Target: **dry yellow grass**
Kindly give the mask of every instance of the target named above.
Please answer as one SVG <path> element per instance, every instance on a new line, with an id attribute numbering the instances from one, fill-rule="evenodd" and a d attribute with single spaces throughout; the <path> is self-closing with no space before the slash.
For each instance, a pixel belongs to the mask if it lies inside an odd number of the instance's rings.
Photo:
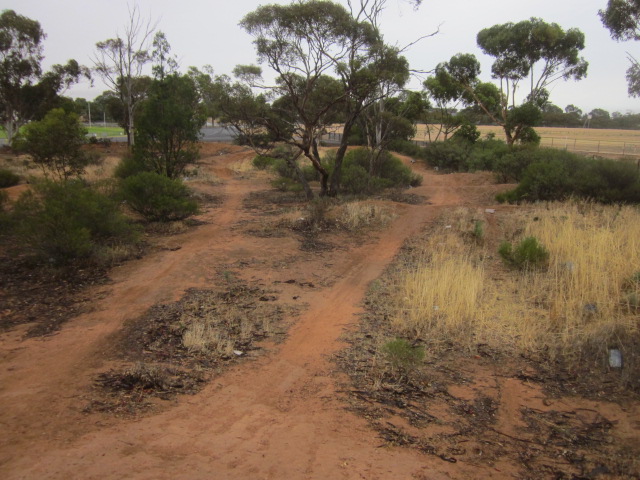
<path id="1" fill-rule="evenodd" d="M 590 204 L 569 203 L 544 205 L 507 218 L 502 227 L 506 238 L 517 241 L 527 236 L 535 236 L 550 252 L 549 270 L 522 272 L 509 270 L 495 259 L 495 251 L 471 241 L 473 225 L 479 214 L 461 209 L 450 213 L 445 222 L 450 228 L 443 227 L 420 243 L 417 264 L 403 270 L 397 277 L 394 324 L 400 333 L 425 339 L 433 345 L 453 341 L 460 346 L 471 348 L 478 344 L 487 344 L 499 349 L 531 353 L 543 352 L 550 357 L 559 354 L 568 359 L 578 359 L 583 352 L 596 350 L 601 352 L 624 343 L 625 336 L 638 331 L 638 300 L 640 296 L 640 211 L 633 207 L 606 207 Z"/>
<path id="2" fill-rule="evenodd" d="M 370 201 L 353 201 L 345 204 L 338 208 L 337 214 L 338 222 L 350 231 L 357 231 L 366 228 L 378 227 L 379 228 L 387 226 L 396 216 L 393 212 L 387 205 L 380 205 Z"/>

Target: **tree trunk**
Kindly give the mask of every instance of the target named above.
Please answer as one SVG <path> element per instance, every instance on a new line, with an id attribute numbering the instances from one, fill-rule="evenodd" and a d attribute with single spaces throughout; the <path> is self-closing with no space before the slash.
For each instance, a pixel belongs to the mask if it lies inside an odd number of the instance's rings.
<path id="1" fill-rule="evenodd" d="M 516 140 L 517 138 L 513 135 L 511 130 L 507 128 L 506 124 L 502 125 L 505 135 L 507 145 L 512 146 Z"/>
<path id="2" fill-rule="evenodd" d="M 135 144 L 134 126 L 133 111 L 133 105 L 129 102 L 128 109 L 129 113 L 128 124 L 128 137 L 129 147 L 133 147 Z"/>
<path id="3" fill-rule="evenodd" d="M 7 138 L 7 143 L 10 147 L 12 144 L 15 130 L 14 129 L 14 123 L 12 120 L 8 120 L 8 121 L 4 123 L 4 128 Z"/>
<path id="4" fill-rule="evenodd" d="M 335 166 L 331 177 L 330 186 L 326 194 L 331 197 L 335 197 L 339 194 L 340 183 L 341 169 L 344 157 L 348 146 L 346 140 L 341 143 L 339 148 L 336 153 Z M 342 137 L 346 139 L 346 136 Z"/>
<path id="5" fill-rule="evenodd" d="M 286 157 L 287 162 L 294 170 L 304 190 L 307 200 L 313 200 L 314 196 L 315 196 L 308 183 L 302 171 L 297 163 L 297 159 L 301 156 L 302 152 L 299 152 L 296 156 L 292 158 Z"/>
<path id="6" fill-rule="evenodd" d="M 337 196 L 339 192 L 340 184 L 341 169 L 343 160 L 348 147 L 348 138 L 355 121 L 356 116 L 355 113 L 352 117 L 346 120 L 344 126 L 340 146 L 336 152 L 335 165 L 331 178 L 329 190 L 327 191 L 327 195 L 331 197 Z"/>

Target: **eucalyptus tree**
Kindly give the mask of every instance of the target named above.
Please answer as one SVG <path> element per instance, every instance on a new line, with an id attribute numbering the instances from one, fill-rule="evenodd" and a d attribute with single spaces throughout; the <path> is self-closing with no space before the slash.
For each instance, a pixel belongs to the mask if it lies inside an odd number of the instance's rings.
<path id="1" fill-rule="evenodd" d="M 274 131 L 282 141 L 297 147 L 319 173 L 321 186 L 321 195 L 337 195 L 341 170 L 349 134 L 363 110 L 387 94 L 380 91 L 380 84 L 401 84 L 407 79 L 408 65 L 397 49 L 385 44 L 377 27 L 370 20 L 384 1 L 363 1 L 358 9 L 348 9 L 329 0 L 298 0 L 289 5 L 264 5 L 245 16 L 240 25 L 253 37 L 259 61 L 269 66 L 276 73 L 276 83 L 268 88 L 271 98 L 286 98 L 280 103 L 281 119 L 289 127 Z M 328 125 L 338 117 L 342 124 L 342 140 L 337 152 L 334 168 L 331 173 L 323 167 L 318 150 L 318 144 Z"/>
<path id="2" fill-rule="evenodd" d="M 150 20 L 143 19 L 137 7 L 130 9 L 128 22 L 125 26 L 123 34 L 96 44 L 96 51 L 93 58 L 94 69 L 107 85 L 118 97 L 124 108 L 126 123 L 125 128 L 129 146 L 133 146 L 135 142 L 134 125 L 135 112 L 148 86 L 148 82 L 142 81 L 144 68 L 151 60 L 150 52 L 155 26 Z"/>
<path id="3" fill-rule="evenodd" d="M 359 119 L 359 123 L 364 133 L 369 154 L 369 175 L 378 176 L 384 161 L 390 157 L 383 154 L 395 140 L 409 140 L 415 136 L 418 122 L 423 120 L 429 105 L 425 96 L 420 92 L 403 92 L 395 96 L 379 100 L 365 109 Z"/>
<path id="4" fill-rule="evenodd" d="M 436 68 L 433 75 L 427 78 L 423 83 L 424 89 L 434 104 L 433 108 L 435 124 L 427 123 L 427 133 L 429 140 L 434 141 L 439 140 L 442 135 L 445 140 L 465 123 L 466 117 L 460 113 L 454 113 L 460 105 L 467 105 L 472 102 L 469 101 L 469 96 L 464 89 L 447 71 L 445 67 L 447 65 L 441 63 Z"/>
<path id="5" fill-rule="evenodd" d="M 136 126 L 138 139 L 134 149 L 135 156 L 146 169 L 171 178 L 176 178 L 182 174 L 188 164 L 194 162 L 198 156 L 198 148 L 197 143 L 200 137 L 200 130 L 206 119 L 204 110 L 195 83 L 189 75 L 180 75 L 177 71 L 178 63 L 170 52 L 170 46 L 163 32 L 157 32 L 153 43 L 154 49 L 152 53 L 154 78 L 149 87 L 146 98 L 141 104 Z"/>
<path id="6" fill-rule="evenodd" d="M 604 25 L 610 32 L 612 37 L 617 41 L 640 40 L 640 0 L 609 0 L 606 10 L 600 10 L 599 14 Z M 627 71 L 628 91 L 629 95 L 633 97 L 640 97 L 640 63 L 632 54 L 627 54 L 631 65 Z"/>
<path id="7" fill-rule="evenodd" d="M 66 65 L 54 65 L 47 73 L 42 71 L 41 63 L 44 57 L 42 43 L 46 36 L 39 22 L 20 15 L 12 10 L 4 10 L 0 16 L 0 121 L 6 133 L 10 145 L 20 127 L 29 121 L 42 119 L 47 111 L 55 106 L 58 100 L 58 94 L 80 79 L 83 75 L 88 77 L 88 70 L 80 65 L 74 60 L 69 60 Z"/>
<path id="8" fill-rule="evenodd" d="M 475 56 L 468 54 L 458 54 L 441 66 L 464 90 L 473 103 L 504 129 L 507 143 L 512 144 L 533 134 L 531 129 L 541 117 L 540 109 L 549 99 L 548 87 L 560 80 L 580 80 L 586 76 L 588 64 L 579 54 L 584 48 L 584 34 L 576 28 L 565 30 L 555 23 L 547 23 L 536 17 L 521 22 L 501 24 L 479 31 L 476 42 L 484 53 L 495 58 L 492 68 L 492 77 L 498 82 L 498 86 L 479 82 L 480 65 Z M 520 89 L 526 94 L 524 101 L 518 104 Z"/>

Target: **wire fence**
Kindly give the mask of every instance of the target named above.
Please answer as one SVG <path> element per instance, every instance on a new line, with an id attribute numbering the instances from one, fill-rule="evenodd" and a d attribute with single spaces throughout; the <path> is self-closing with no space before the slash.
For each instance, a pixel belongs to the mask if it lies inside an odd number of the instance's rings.
<path id="1" fill-rule="evenodd" d="M 640 157 L 640 143 L 591 139 L 583 139 L 563 137 L 541 137 L 541 146 L 555 148 L 588 155 L 610 156 L 615 158 L 622 157 Z M 342 137 L 340 133 L 330 132 L 323 137 L 323 141 L 329 144 L 335 144 L 340 142 Z M 432 142 L 414 139 L 413 141 L 416 145 L 424 147 Z"/>
<path id="2" fill-rule="evenodd" d="M 562 149 L 578 153 L 593 155 L 631 156 L 635 157 L 640 156 L 640 143 L 624 142 L 620 141 L 598 140 L 555 137 L 541 137 L 541 146 Z"/>

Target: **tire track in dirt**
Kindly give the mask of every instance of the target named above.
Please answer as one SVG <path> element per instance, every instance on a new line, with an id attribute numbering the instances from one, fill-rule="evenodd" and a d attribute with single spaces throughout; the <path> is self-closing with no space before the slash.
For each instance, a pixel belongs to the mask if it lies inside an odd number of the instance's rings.
<path id="1" fill-rule="evenodd" d="M 0 404 L 11 404 L 11 409 L 0 409 L 0 425 L 6 425 L 5 435 L 0 436 L 0 452 L 11 450 L 44 435 L 56 438 L 56 422 L 51 413 L 72 409 L 77 399 L 60 392 L 76 392 L 80 386 L 89 383 L 95 367 L 101 363 L 104 350 L 108 350 L 109 335 L 118 330 L 127 319 L 139 316 L 154 304 L 178 299 L 187 288 L 204 286 L 214 276 L 217 265 L 228 256 L 231 249 L 242 249 L 242 242 L 231 240 L 234 235 L 231 228 L 242 216 L 242 202 L 252 185 L 234 181 L 229 175 L 225 183 L 216 190 L 224 199 L 224 207 L 211 209 L 199 218 L 206 223 L 179 238 L 181 248 L 174 251 L 167 249 L 153 253 L 141 260 L 130 262 L 111 271 L 112 285 L 94 289 L 93 295 L 105 296 L 90 313 L 79 316 L 52 337 L 23 340 L 19 334 L 0 336 L 0 356 L 7 359 L 0 371 Z M 212 249 L 211 244 L 223 237 L 227 240 Z M 7 460 L 8 454 L 0 453 L 0 464 Z M 165 243 L 175 242 L 169 237 Z"/>
<path id="2" fill-rule="evenodd" d="M 17 445 L 0 444 L 0 474 L 5 478 L 101 478 L 165 479 L 240 478 L 448 478 L 454 467 L 432 457 L 423 456 L 407 449 L 377 448 L 381 442 L 363 420 L 345 410 L 328 357 L 342 346 L 337 338 L 360 310 L 359 305 L 370 282 L 380 276 L 407 237 L 420 231 L 426 222 L 432 221 L 440 210 L 439 204 L 459 204 L 465 199 L 459 185 L 439 185 L 431 206 L 400 206 L 401 216 L 378 239 L 331 257 L 338 280 L 332 287 L 311 292 L 306 298 L 309 307 L 291 329 L 286 342 L 259 359 L 241 364 L 219 377 L 196 396 L 181 398 L 175 407 L 136 421 L 122 422 L 81 435 L 82 425 L 56 445 L 55 433 L 43 418 L 28 417 L 22 427 L 10 433 L 23 436 Z M 180 239 L 183 246 L 174 256 L 164 253 L 139 265 L 131 264 L 118 273 L 112 293 L 103 302 L 105 310 L 81 317 L 59 335 L 38 345 L 30 340 L 13 360 L 18 366 L 27 354 L 39 357 L 28 374 L 18 380 L 18 372 L 2 392 L 21 392 L 26 410 L 34 403 L 33 395 L 54 395 L 46 386 L 73 393 L 87 378 L 71 379 L 77 367 L 86 375 L 94 370 L 79 367 L 78 362 L 91 362 L 91 354 L 103 337 L 120 326 L 125 318 L 108 304 L 127 302 L 126 318 L 142 312 L 152 304 L 180 294 L 186 286 L 196 286 L 212 273 L 206 271 L 228 256 L 230 248 L 242 248 L 241 238 L 225 232 L 225 244 L 213 244 L 207 234 L 221 233 L 238 218 L 243 196 L 252 188 L 250 183 L 237 181 L 244 186 L 227 198 L 215 221 L 218 225 L 193 232 Z M 66 348 L 70 356 L 64 365 L 56 365 L 56 376 L 47 378 L 46 357 L 63 358 Z M 68 409 L 70 402 L 59 399 L 39 415 Z M 458 478 L 473 478 L 473 472 L 458 464 L 455 471 Z M 43 392 L 23 391 L 43 381 Z M 414 192 L 430 195 L 436 188 L 420 187 Z M 442 183 L 441 177 L 425 178 L 425 184 Z M 48 438 L 39 438 L 39 431 L 25 431 L 42 427 Z M 0 415 L 0 421 L 8 424 L 16 419 Z M 74 345 L 85 334 L 84 344 Z M 36 443 L 28 451 L 26 442 Z"/>

